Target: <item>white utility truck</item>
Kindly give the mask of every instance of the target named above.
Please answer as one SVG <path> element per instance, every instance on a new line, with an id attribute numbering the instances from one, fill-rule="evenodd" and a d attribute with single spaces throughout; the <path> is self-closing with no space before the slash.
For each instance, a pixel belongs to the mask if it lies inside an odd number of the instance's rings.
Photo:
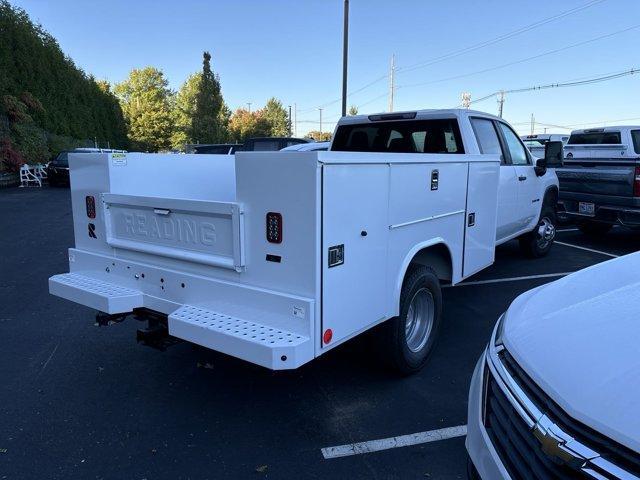
<path id="1" fill-rule="evenodd" d="M 96 309 L 98 324 L 117 322 L 130 314 L 148 322 L 148 327 L 137 332 L 139 341 L 154 345 L 180 338 L 272 369 L 292 369 L 302 365 L 376 325 L 384 352 L 402 372 L 409 373 L 423 367 L 432 348 L 441 322 L 441 283 L 457 283 L 493 263 L 495 245 L 519 236 L 526 251 L 535 256 L 544 255 L 552 244 L 557 182 L 551 163 L 562 156 L 552 141 L 547 148 L 549 155 L 535 164 L 517 135 L 500 118 L 467 110 L 432 110 L 344 118 L 338 123 L 330 152 L 239 152 L 234 155 L 92 154 L 70 155 L 75 248 L 69 250 L 70 273 L 50 277 L 50 293 Z"/>

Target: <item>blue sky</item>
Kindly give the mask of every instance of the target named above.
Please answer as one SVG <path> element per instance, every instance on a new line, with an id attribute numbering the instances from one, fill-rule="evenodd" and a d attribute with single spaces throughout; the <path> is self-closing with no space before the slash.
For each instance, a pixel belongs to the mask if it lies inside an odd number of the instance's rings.
<path id="1" fill-rule="evenodd" d="M 124 79 L 132 68 L 153 65 L 163 70 L 173 89 L 177 89 L 189 74 L 200 69 L 203 49 L 213 54 L 213 68 L 220 76 L 225 100 L 233 110 L 252 102 L 252 109 L 261 107 L 271 95 L 281 99 L 285 106 L 298 104 L 298 135 L 318 127 L 318 106 L 323 106 L 323 130 L 332 129 L 339 115 L 341 93 L 342 30 L 342 0 L 180 0 L 108 0 L 13 0 L 57 38 L 64 51 L 85 71 L 115 83 Z M 640 67 L 640 1 L 636 0 L 395 0 L 351 0 L 350 21 L 349 87 L 352 92 L 387 74 L 392 53 L 397 59 L 395 109 L 446 108 L 459 105 L 461 92 L 470 92 L 474 100 L 501 89 L 510 89 L 586 78 Z M 507 95 L 503 114 L 521 133 L 528 133 L 531 113 L 538 122 L 563 126 L 593 122 L 640 123 L 640 74 L 598 84 Z M 384 78 L 348 98 L 349 104 L 358 105 L 361 113 L 387 110 L 388 79 Z M 584 9 L 482 48 L 468 49 L 473 45 L 492 40 L 542 20 L 590 4 Z M 572 48 L 499 69 L 467 75 L 601 37 L 637 25 L 633 29 Z M 407 67 L 463 50 L 462 54 L 413 70 Z M 476 109 L 497 113 L 497 101 L 493 98 L 473 105 Z M 445 80 L 462 74 L 466 77 Z"/>

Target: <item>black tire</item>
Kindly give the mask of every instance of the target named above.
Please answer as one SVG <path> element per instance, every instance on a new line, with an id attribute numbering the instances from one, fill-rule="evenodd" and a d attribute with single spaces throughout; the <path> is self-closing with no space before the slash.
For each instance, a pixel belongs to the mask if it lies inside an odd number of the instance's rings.
<path id="1" fill-rule="evenodd" d="M 383 324 L 378 332 L 378 342 L 383 353 L 385 362 L 401 374 L 408 375 L 415 373 L 424 367 L 434 347 L 440 329 L 442 305 L 442 295 L 439 280 L 435 273 L 431 268 L 423 266 L 414 266 L 409 269 L 404 280 L 400 300 L 400 315 L 389 320 Z M 433 313 L 431 327 L 425 334 L 427 338 L 415 351 L 410 348 L 407 339 L 407 323 L 409 308 L 413 299 L 418 297 L 428 299 L 429 295 L 433 303 Z"/>
<path id="2" fill-rule="evenodd" d="M 555 237 L 557 223 L 557 219 L 555 207 L 551 201 L 545 200 L 541 212 L 539 220 L 534 230 L 525 234 L 519 238 L 520 249 L 527 257 L 534 258 L 539 258 L 547 255 L 551 248 Z M 539 233 L 543 230 L 543 234 Z"/>
<path id="3" fill-rule="evenodd" d="M 593 237 L 599 237 L 604 235 L 610 231 L 613 226 L 612 224 L 598 222 L 592 221 L 587 221 L 579 223 L 578 227 L 583 234 Z"/>

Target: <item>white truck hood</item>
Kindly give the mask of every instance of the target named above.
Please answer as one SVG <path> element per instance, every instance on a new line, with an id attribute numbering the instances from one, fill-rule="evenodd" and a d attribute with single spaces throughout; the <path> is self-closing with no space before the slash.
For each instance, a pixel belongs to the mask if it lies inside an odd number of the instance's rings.
<path id="1" fill-rule="evenodd" d="M 523 294 L 514 301 L 505 318 L 503 337 L 504 344 L 516 361 L 541 388 L 572 417 L 635 451 L 640 452 L 640 344 L 640 252 L 588 268 Z"/>

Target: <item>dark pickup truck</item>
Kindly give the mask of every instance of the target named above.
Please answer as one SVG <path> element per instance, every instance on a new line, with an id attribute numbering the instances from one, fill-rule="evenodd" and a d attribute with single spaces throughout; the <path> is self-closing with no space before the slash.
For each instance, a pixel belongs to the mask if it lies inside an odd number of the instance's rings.
<path id="1" fill-rule="evenodd" d="M 622 126 L 573 131 L 564 149 L 565 154 L 564 167 L 556 170 L 560 186 L 559 210 L 561 215 L 573 220 L 584 233 L 593 234 L 604 234 L 615 225 L 622 225 L 636 228 L 640 227 L 640 126 Z"/>

